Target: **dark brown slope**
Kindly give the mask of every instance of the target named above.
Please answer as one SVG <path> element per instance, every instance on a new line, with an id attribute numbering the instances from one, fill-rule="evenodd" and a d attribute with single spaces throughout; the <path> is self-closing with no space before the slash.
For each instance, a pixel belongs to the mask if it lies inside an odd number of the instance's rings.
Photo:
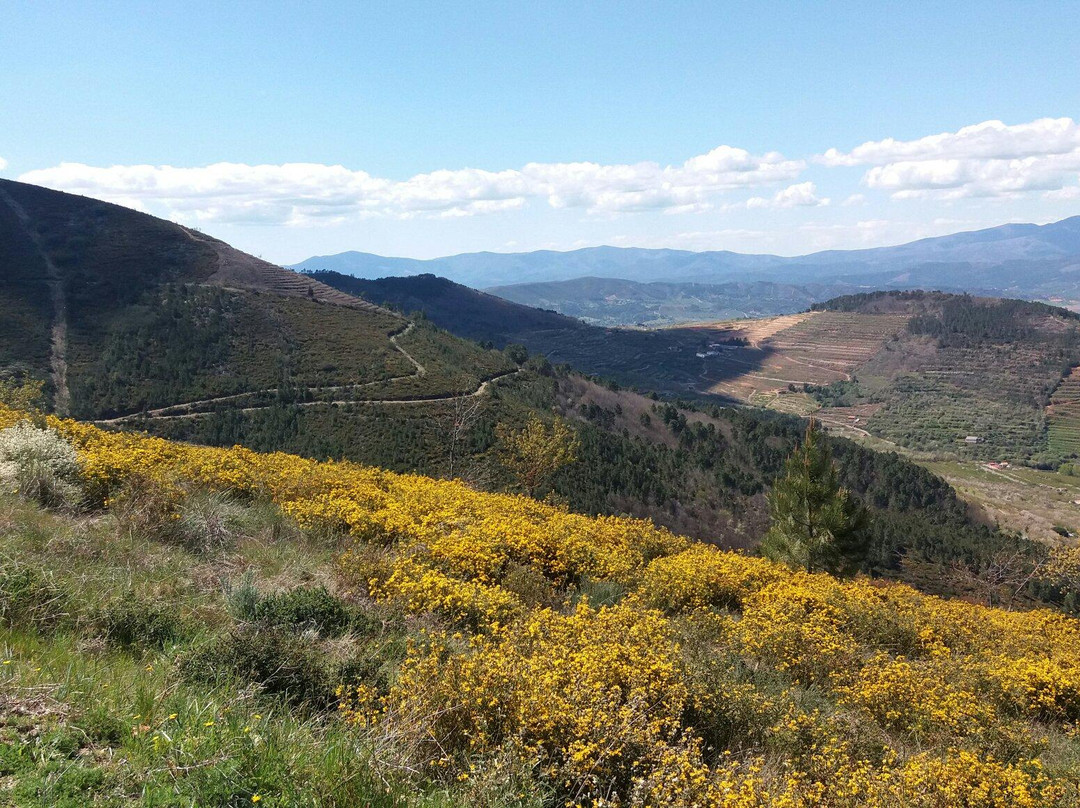
<path id="1" fill-rule="evenodd" d="M 110 203 L 7 180 L 0 180 L 0 200 L 7 209 L 3 242 L 0 246 L 0 271 L 6 276 L 20 272 L 36 241 L 57 266 L 76 275 L 73 305 L 85 297 L 96 305 L 127 302 L 147 288 L 165 282 L 201 283 L 234 289 L 262 291 L 364 309 L 374 308 L 371 304 L 292 271 L 246 254 L 219 240 L 177 224 Z"/>

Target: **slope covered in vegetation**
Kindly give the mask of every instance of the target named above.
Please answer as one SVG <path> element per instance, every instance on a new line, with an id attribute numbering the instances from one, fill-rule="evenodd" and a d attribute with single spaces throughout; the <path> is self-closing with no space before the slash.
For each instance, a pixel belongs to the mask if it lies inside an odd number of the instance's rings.
<path id="1" fill-rule="evenodd" d="M 851 435 L 870 434 L 911 450 L 970 459 L 1057 463 L 1072 454 L 1071 444 L 1059 438 L 1075 426 L 1065 408 L 1050 410 L 1054 440 L 1048 440 L 1046 410 L 1055 389 L 1080 361 L 1080 321 L 1074 313 L 1046 304 L 930 292 L 881 292 L 845 296 L 813 305 L 813 315 L 744 321 L 712 322 L 657 329 L 602 328 L 503 301 L 432 276 L 362 280 L 326 271 L 315 275 L 329 284 L 392 306 L 419 309 L 446 330 L 498 345 L 516 341 L 556 362 L 643 389 L 674 396 L 757 405 L 803 415 L 823 407 L 823 420 Z"/>
<path id="2" fill-rule="evenodd" d="M 10 708 L 0 766 L 15 804 L 241 804 L 502 805 L 1067 806 L 1080 799 L 1080 764 L 1073 725 L 1080 715 L 1080 622 L 1051 610 L 1011 612 L 926 596 L 902 585 L 859 579 L 846 583 L 688 541 L 643 520 L 583 517 L 524 497 L 478 493 L 462 485 L 342 463 L 320 463 L 289 455 L 194 447 L 50 418 L 33 445 L 52 445 L 36 465 L 20 461 L 5 431 L 2 473 L 28 496 L 55 491 L 82 513 L 44 512 L 3 495 L 0 694 Z M 12 427 L 25 416 L 3 409 L 0 427 Z"/>
<path id="3" fill-rule="evenodd" d="M 900 310 L 911 316 L 906 328 L 871 359 L 853 371 L 853 378 L 812 391 L 823 404 L 845 406 L 868 404 L 877 405 L 865 424 L 867 431 L 912 449 L 980 459 L 1028 460 L 1054 464 L 1067 455 L 1067 446 L 1047 444 L 1046 411 L 1054 392 L 1080 360 L 1080 317 L 1069 311 L 1039 303 L 918 292 L 857 294 L 820 304 L 823 309 L 881 315 Z"/>
<path id="4" fill-rule="evenodd" d="M 475 389 L 485 378 L 514 369 L 504 357 L 425 325 L 414 327 L 398 315 L 302 275 L 268 263 L 193 230 L 119 206 L 0 179 L 0 372 L 48 380 L 53 407 L 78 417 L 105 419 L 196 403 L 230 409 L 263 405 L 269 400 L 321 397 L 326 400 L 435 398 Z"/>
<path id="5" fill-rule="evenodd" d="M 260 411 L 208 413 L 205 417 L 152 420 L 144 425 L 163 437 L 221 446 L 243 445 L 262 451 L 282 450 L 317 458 L 342 458 L 405 472 L 461 477 L 486 490 L 521 490 L 501 461 L 500 428 L 518 429 L 532 418 L 565 418 L 578 441 L 578 461 L 556 471 L 535 493 L 555 497 L 576 512 L 589 515 L 629 515 L 649 519 L 676 532 L 727 548 L 754 549 L 767 527 L 766 495 L 805 428 L 799 419 L 761 411 L 680 406 L 593 381 L 530 358 L 521 372 L 491 385 L 486 396 L 471 400 L 477 408 L 464 413 L 458 401 L 433 402 L 391 409 L 372 404 L 311 407 L 285 402 Z M 873 538 L 865 569 L 869 572 L 911 582 L 928 591 L 950 594 L 971 593 L 971 583 L 957 573 L 957 567 L 979 574 L 999 556 L 1037 553 L 1039 547 L 981 522 L 941 479 L 896 454 L 871 451 L 847 440 L 836 440 L 835 455 L 843 483 L 874 511 Z M 1023 596 L 1059 601 L 1061 594 L 1027 587 Z"/>

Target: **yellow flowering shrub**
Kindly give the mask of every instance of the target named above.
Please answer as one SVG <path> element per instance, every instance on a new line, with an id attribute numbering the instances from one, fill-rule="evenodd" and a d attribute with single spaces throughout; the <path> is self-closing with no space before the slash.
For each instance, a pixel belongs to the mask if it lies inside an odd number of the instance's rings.
<path id="1" fill-rule="evenodd" d="M 1080 620 L 1048 610 L 1006 611 L 928 596 L 907 586 L 860 579 L 843 582 L 692 542 L 643 520 L 584 516 L 521 496 L 478 493 L 456 482 L 393 473 L 346 462 L 318 462 L 280 453 L 198 447 L 51 418 L 47 421 L 77 449 L 85 489 L 98 506 L 120 508 L 133 487 L 153 486 L 165 511 L 196 487 L 275 504 L 304 528 L 344 541 L 337 568 L 346 585 L 421 618 L 428 632 L 413 642 L 391 683 L 380 692 L 370 682 L 342 691 L 342 717 L 360 732 L 377 733 L 411 769 L 448 782 L 466 781 L 481 768 L 530 772 L 570 806 L 863 806 L 928 808 L 1080 805 Z M 617 605 L 596 608 L 579 594 L 599 592 Z M 0 428 L 16 423 L 24 414 L 0 406 Z"/>
<path id="2" fill-rule="evenodd" d="M 642 601 L 647 605 L 671 613 L 688 611 L 704 607 L 741 608 L 745 597 L 764 586 L 784 579 L 787 574 L 785 568 L 772 562 L 719 550 L 712 546 L 698 543 L 675 555 L 668 555 L 655 559 L 646 569 L 638 588 Z"/>
<path id="3" fill-rule="evenodd" d="M 870 716 L 881 726 L 911 733 L 922 739 L 930 738 L 938 734 L 966 735 L 988 727 L 996 718 L 994 706 L 961 685 L 966 683 L 951 684 L 948 677 L 955 672 L 936 661 L 911 661 L 902 657 L 892 658 L 885 654 L 879 654 L 866 662 L 850 682 L 837 688 L 840 705 L 852 707 Z"/>
<path id="4" fill-rule="evenodd" d="M 470 754 L 508 744 L 541 769 L 560 789 L 578 801 L 628 789 L 635 778 L 649 772 L 681 742 L 680 716 L 688 693 L 679 676 L 677 645 L 669 624 L 657 613 L 621 606 L 596 610 L 582 603 L 568 616 L 541 609 L 511 627 L 477 639 L 465 650 L 455 651 L 447 638 L 437 638 L 430 648 L 418 649 L 406 660 L 398 682 L 382 702 L 385 720 L 418 732 L 419 765 L 435 767 L 450 760 L 466 760 Z M 360 710 L 360 721 L 370 723 L 370 717 Z"/>

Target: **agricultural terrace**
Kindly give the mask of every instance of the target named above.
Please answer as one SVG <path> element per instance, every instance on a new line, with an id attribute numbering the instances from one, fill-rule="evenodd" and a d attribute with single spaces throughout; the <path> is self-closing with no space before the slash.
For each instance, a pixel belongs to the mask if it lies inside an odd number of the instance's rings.
<path id="1" fill-rule="evenodd" d="M 822 384 L 850 379 L 853 372 L 879 352 L 884 343 L 903 329 L 908 319 L 908 315 L 821 311 L 728 325 L 720 333 L 728 338 L 745 338 L 750 345 L 742 351 L 724 351 L 716 359 L 716 367 L 730 373 L 732 365 L 744 364 L 746 370 L 726 377 L 710 386 L 709 392 L 727 395 L 750 402 L 755 396 L 783 393 L 789 385 Z M 772 395 L 770 407 L 783 411 L 805 412 L 804 405 L 787 403 L 784 395 Z"/>
<path id="2" fill-rule="evenodd" d="M 914 348 L 904 352 L 911 372 L 901 372 L 889 381 L 884 407 L 869 421 L 870 432 L 918 451 L 959 452 L 960 456 L 991 460 L 1028 458 L 1045 447 L 1046 404 L 1062 376 L 1062 358 L 1046 344 L 1035 342 L 1004 344 L 985 343 L 973 346 L 944 346 L 923 354 Z M 884 355 L 860 371 L 860 381 L 872 380 Z M 1068 435 L 1068 405 L 1063 405 L 1058 434 Z M 978 436 L 978 444 L 963 444 L 965 436 Z"/>
<path id="3" fill-rule="evenodd" d="M 1053 393 L 1046 411 L 1049 449 L 1064 456 L 1080 455 L 1080 375 L 1077 368 L 1073 368 Z"/>
<path id="4" fill-rule="evenodd" d="M 1080 621 L 1050 610 L 1014 612 L 931 597 L 903 585 L 861 579 L 845 582 L 691 542 L 639 519 L 583 517 L 524 497 L 478 493 L 459 483 L 236 448 L 210 449 L 49 418 L 48 425 L 77 449 L 82 498 L 93 518 L 65 527 L 6 507 L 5 553 L 22 547 L 16 571 L 4 567 L 1 696 L 44 727 L 8 742 L 17 752 L 0 758 L 5 772 L 43 771 L 36 760 L 58 762 L 82 774 L 70 788 L 85 805 L 99 794 L 153 793 L 156 804 L 302 804 L 592 806 L 742 806 L 914 808 L 1077 805 L 1080 801 Z M 140 575 L 133 599 L 164 592 L 170 609 L 155 613 L 168 634 L 129 618 L 94 618 L 86 592 L 117 565 L 123 576 Z M 256 559 L 272 553 L 306 566 L 322 552 L 334 564 L 309 573 L 331 590 L 276 590 L 275 579 L 249 579 L 223 602 L 220 575 L 265 569 Z M 222 512 L 265 515 L 270 508 L 282 514 L 266 538 L 230 545 L 222 539 Z M 73 643 L 65 631 L 103 624 L 119 644 Z M 18 612 L 30 588 L 10 581 L 48 581 L 48 594 Z M 215 519 L 193 519 L 193 506 L 215 496 Z M 323 704 L 324 716 L 297 729 L 297 717 Z M 288 523 L 308 546 L 302 554 L 290 550 Z M 20 421 L 21 413 L 0 409 L 0 429 Z M 295 790 L 302 781 L 324 790 L 302 800 Z M 178 530 L 194 530 L 184 544 L 163 543 Z M 326 697 L 326 677 L 338 679 L 337 697 Z M 111 540 L 93 531 L 117 519 Z M 364 782 L 379 784 L 369 795 L 349 790 Z M 182 625 L 203 627 L 191 641 Z"/>

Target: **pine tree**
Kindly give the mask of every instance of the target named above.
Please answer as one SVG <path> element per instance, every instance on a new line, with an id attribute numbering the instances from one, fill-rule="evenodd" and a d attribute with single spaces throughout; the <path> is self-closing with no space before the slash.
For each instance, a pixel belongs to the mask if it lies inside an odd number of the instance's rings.
<path id="1" fill-rule="evenodd" d="M 776 481 L 769 495 L 771 526 L 760 547 L 764 556 L 811 572 L 824 571 L 837 575 L 854 574 L 866 557 L 869 539 L 869 515 L 864 506 L 847 490 L 840 487 L 827 439 L 811 418 L 803 443 L 787 460 L 784 475 Z"/>

